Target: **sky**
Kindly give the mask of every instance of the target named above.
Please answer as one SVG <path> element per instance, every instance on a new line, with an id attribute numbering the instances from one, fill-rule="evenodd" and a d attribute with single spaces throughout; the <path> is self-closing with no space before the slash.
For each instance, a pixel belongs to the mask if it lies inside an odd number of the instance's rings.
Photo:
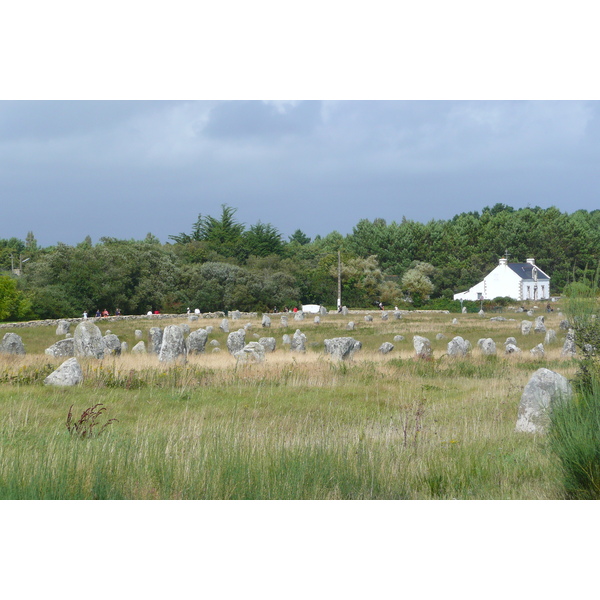
<path id="1" fill-rule="evenodd" d="M 0 193 L 2 208 L 0 238 L 24 237 L 32 230 L 40 245 L 77 244 L 89 234 L 95 243 L 101 236 L 141 239 L 150 232 L 165 243 L 171 235 L 189 231 L 199 214 L 219 216 L 222 203 L 237 208 L 236 219 L 249 226 L 260 221 L 273 224 L 286 239 L 298 228 L 311 237 L 332 232 L 350 233 L 360 219 L 413 220 L 447 219 L 463 211 L 478 211 L 499 202 L 515 207 L 555 206 L 564 211 L 599 209 L 600 171 L 600 103 L 595 101 L 333 100 L 320 101 L 202 100 L 174 101 L 0 100 Z"/>

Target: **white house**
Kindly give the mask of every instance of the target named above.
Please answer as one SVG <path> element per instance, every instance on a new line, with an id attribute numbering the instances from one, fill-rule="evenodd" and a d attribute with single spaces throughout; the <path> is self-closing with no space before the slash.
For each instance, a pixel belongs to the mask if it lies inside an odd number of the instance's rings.
<path id="1" fill-rule="evenodd" d="M 492 299 L 498 297 L 510 297 L 516 300 L 544 300 L 550 298 L 550 277 L 535 265 L 535 259 L 529 258 L 526 263 L 508 263 L 507 258 L 501 258 L 498 265 L 479 283 L 468 290 L 454 295 L 454 300 L 473 300 Z"/>

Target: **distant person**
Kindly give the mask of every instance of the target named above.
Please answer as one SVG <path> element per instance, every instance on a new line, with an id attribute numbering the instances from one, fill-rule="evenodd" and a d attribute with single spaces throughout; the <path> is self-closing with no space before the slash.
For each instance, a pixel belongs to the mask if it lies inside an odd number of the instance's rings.
<path id="1" fill-rule="evenodd" d="M 196 308 L 194 312 L 195 312 L 196 315 L 200 315 L 200 309 Z"/>
<path id="2" fill-rule="evenodd" d="M 298 308 L 296 307 L 294 307 L 293 310 L 294 313 L 297 313 L 298 312 Z"/>
<path id="3" fill-rule="evenodd" d="M 108 317 L 109 315 L 109 311 L 108 313 L 107 309 L 104 309 L 102 312 L 102 317 Z"/>
<path id="4" fill-rule="evenodd" d="M 190 309 L 188 306 L 187 311 L 187 315 L 190 315 Z"/>
<path id="5" fill-rule="evenodd" d="M 147 313 L 147 316 L 151 316 L 153 314 L 151 310 L 150 309 Z"/>
<path id="6" fill-rule="evenodd" d="M 97 309 L 95 316 L 97 317 L 101 317 L 101 313 L 99 309 Z"/>
<path id="7" fill-rule="evenodd" d="M 120 316 L 121 314 L 121 312 L 119 308 L 117 308 L 115 314 L 116 316 Z"/>
<path id="8" fill-rule="evenodd" d="M 155 315 L 159 315 L 160 313 L 160 311 L 159 310 L 155 310 L 154 313 Z"/>

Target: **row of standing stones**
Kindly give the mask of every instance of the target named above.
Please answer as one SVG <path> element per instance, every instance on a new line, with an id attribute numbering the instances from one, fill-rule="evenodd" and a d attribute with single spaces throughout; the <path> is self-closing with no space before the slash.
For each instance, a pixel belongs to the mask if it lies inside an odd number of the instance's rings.
<path id="1" fill-rule="evenodd" d="M 45 385 L 75 386 L 83 381 L 83 373 L 76 357 L 89 357 L 101 359 L 106 355 L 118 355 L 128 350 L 126 342 L 122 342 L 108 330 L 104 336 L 92 320 L 80 320 L 72 338 L 69 332 L 71 321 L 59 320 L 56 334 L 70 336 L 58 341 L 46 350 L 46 354 L 58 357 L 71 357 L 45 379 Z M 525 388 L 520 402 L 516 431 L 535 433 L 546 431 L 552 403 L 570 398 L 572 390 L 568 380 L 558 373 L 542 368 L 535 372 Z M 150 328 L 148 350 L 141 338 L 143 333 L 137 329 L 134 336 L 140 340 L 132 349 L 132 353 L 155 353 L 161 362 L 185 362 L 187 355 L 205 352 L 208 338 L 213 326 L 191 331 L 188 324 Z M 251 327 L 250 323 L 236 331 L 229 332 L 229 321 L 225 317 L 219 326 L 222 331 L 228 333 L 227 348 L 230 354 L 242 362 L 264 362 L 265 353 L 276 351 L 276 340 L 272 337 L 259 337 L 258 341 L 246 343 L 246 333 Z M 325 352 L 337 360 L 349 360 L 362 347 L 361 343 L 350 336 L 324 340 Z M 543 316 L 538 316 L 534 322 L 523 320 L 521 324 L 521 335 L 529 335 L 532 329 L 536 333 L 545 333 L 545 344 L 556 342 L 556 331 L 546 330 Z M 18 334 L 6 333 L 0 344 L 0 353 L 25 354 L 23 342 Z M 452 356 L 466 356 L 472 349 L 471 342 L 456 335 L 447 345 L 447 355 Z M 306 352 L 306 336 L 299 329 L 292 335 L 283 335 L 283 345 L 289 345 L 291 352 Z M 432 357 L 431 343 L 428 338 L 416 335 L 412 338 L 416 357 L 427 359 Z M 559 327 L 567 330 L 562 352 L 563 356 L 574 356 L 576 351 L 573 330 L 565 319 Z M 476 344 L 484 355 L 496 355 L 496 345 L 492 338 L 482 338 Z M 508 337 L 505 343 L 505 354 L 520 352 L 514 337 Z M 541 343 L 530 350 L 533 355 L 544 356 L 544 347 Z M 378 350 L 387 355 L 395 346 L 386 341 Z M 264 328 L 271 327 L 271 316 L 264 314 L 261 323 Z M 288 315 L 281 315 L 281 326 L 288 327 Z M 242 317 L 238 310 L 229 314 L 234 321 Z M 217 340 L 212 340 L 213 352 L 219 352 L 220 348 Z M 294 320 L 304 320 L 304 313 L 294 313 Z M 314 319 L 317 324 L 326 310 L 322 309 Z M 395 319 L 402 319 L 401 311 L 393 311 Z M 350 321 L 345 328 L 353 331 L 355 323 Z M 364 316 L 366 323 L 374 320 L 371 314 Z M 189 321 L 198 321 L 198 315 L 189 315 Z M 403 341 L 404 336 L 394 336 L 394 341 Z M 384 311 L 380 317 L 386 321 L 389 315 Z M 443 334 L 437 334 L 436 339 L 444 339 Z M 490 320 L 505 320 L 502 316 Z M 349 314 L 344 306 L 341 313 Z M 453 325 L 459 321 L 453 318 Z"/>

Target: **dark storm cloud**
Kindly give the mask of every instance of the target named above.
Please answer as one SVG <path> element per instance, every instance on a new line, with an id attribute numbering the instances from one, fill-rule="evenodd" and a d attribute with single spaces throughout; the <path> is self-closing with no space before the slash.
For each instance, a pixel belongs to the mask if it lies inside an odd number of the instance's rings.
<path id="1" fill-rule="evenodd" d="M 311 236 L 336 230 L 347 234 L 361 218 L 391 220 L 445 218 L 499 202 L 517 207 L 530 205 L 555 206 L 564 211 L 597 208 L 600 123 L 597 102 L 352 102 L 229 102 L 0 102 L 0 237 L 23 237 L 32 229 L 43 246 L 60 241 L 76 244 L 89 234 L 96 240 L 102 236 L 142 238 L 149 230 L 165 242 L 169 235 L 189 230 L 198 214 L 218 214 L 222 203 L 238 208 L 237 216 L 243 223 L 271 222 L 287 236 L 299 227 Z"/>

